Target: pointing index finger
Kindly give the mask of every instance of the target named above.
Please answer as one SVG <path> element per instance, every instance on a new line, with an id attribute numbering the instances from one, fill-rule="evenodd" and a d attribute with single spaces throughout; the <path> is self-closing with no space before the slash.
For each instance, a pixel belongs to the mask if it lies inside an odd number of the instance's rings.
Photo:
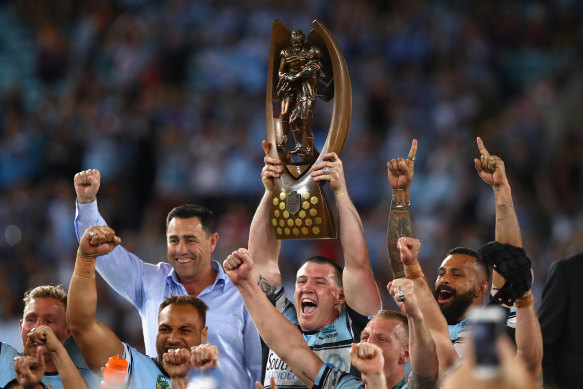
<path id="1" fill-rule="evenodd" d="M 413 139 L 410 151 L 407 159 L 414 161 L 416 156 L 417 148 L 417 140 L 415 139 Z"/>
<path id="2" fill-rule="evenodd" d="M 483 142 L 481 138 L 479 137 L 477 137 L 477 143 L 479 150 L 482 155 L 489 156 L 490 154 L 485 147 Z"/>

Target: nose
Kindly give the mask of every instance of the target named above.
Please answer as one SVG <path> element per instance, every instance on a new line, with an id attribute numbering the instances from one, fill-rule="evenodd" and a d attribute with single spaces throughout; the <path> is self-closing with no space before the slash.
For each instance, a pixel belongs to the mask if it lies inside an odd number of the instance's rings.
<path id="1" fill-rule="evenodd" d="M 180 240 L 179 240 L 176 246 L 176 252 L 180 254 L 185 252 L 186 250 L 186 246 L 182 239 Z"/>
<path id="2" fill-rule="evenodd" d="M 438 278 L 441 281 L 438 283 L 443 284 L 451 284 L 451 275 L 447 272 Z"/>
<path id="3" fill-rule="evenodd" d="M 181 341 L 180 340 L 178 336 L 177 330 L 172 330 L 169 335 L 167 339 L 167 343 L 172 344 L 177 344 Z"/>

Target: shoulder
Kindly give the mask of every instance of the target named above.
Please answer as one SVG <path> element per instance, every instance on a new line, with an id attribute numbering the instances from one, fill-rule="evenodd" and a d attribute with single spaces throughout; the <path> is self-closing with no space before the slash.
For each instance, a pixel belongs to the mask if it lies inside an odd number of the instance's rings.
<path id="1" fill-rule="evenodd" d="M 18 351 L 15 348 L 8 344 L 3 342 L 0 342 L 0 352 L 4 357 L 4 355 L 9 356 L 16 356 L 20 355 Z"/>
<path id="2" fill-rule="evenodd" d="M 356 377 L 340 370 L 336 368 L 331 364 L 325 363 L 322 366 L 316 378 L 315 384 L 312 388 L 321 389 L 332 389 L 334 388 L 343 389 L 364 388 L 364 383 Z"/>
<path id="3" fill-rule="evenodd" d="M 370 320 L 370 317 L 362 315 L 354 310 L 348 306 L 341 312 L 340 317 L 345 317 L 346 322 L 348 327 L 355 330 L 359 334 L 366 326 Z M 356 339 L 360 339 L 359 335 Z"/>

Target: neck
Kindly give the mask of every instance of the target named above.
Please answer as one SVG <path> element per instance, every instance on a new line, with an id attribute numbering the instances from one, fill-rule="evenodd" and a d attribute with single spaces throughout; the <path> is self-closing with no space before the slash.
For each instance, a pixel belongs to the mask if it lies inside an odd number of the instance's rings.
<path id="1" fill-rule="evenodd" d="M 210 262 L 208 266 L 204 271 L 199 273 L 192 277 L 185 278 L 178 276 L 177 277 L 188 293 L 189 295 L 198 296 L 202 290 L 211 285 L 215 282 L 218 272 L 212 269 Z"/>
<path id="2" fill-rule="evenodd" d="M 386 383 L 387 389 L 391 389 L 404 379 L 404 372 L 402 367 L 398 374 L 393 374 L 391 375 L 386 377 Z"/>

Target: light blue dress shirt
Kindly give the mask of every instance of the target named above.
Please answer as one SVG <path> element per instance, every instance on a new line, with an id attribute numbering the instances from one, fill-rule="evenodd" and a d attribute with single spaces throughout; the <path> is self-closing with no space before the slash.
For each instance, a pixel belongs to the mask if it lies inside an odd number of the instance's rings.
<path id="1" fill-rule="evenodd" d="M 217 346 L 219 350 L 218 367 L 222 377 L 222 388 L 255 388 L 254 382 L 261 379 L 261 347 L 257 331 L 239 293 L 217 261 L 211 261 L 211 267 L 218 272 L 215 282 L 207 287 L 197 296 L 210 307 L 205 318 L 208 329 L 207 342 Z M 161 262 L 155 265 L 143 261 L 119 245 L 112 252 L 105 256 L 98 257 L 96 268 L 99 273 L 113 289 L 130 302 L 138 309 L 141 317 L 146 353 L 151 356 L 156 357 L 155 342 L 157 331 L 159 305 L 164 299 L 173 295 L 184 295 L 188 294 L 183 285 L 178 281 L 176 273 L 169 263 Z M 77 204 L 75 227 L 77 238 L 81 238 L 86 229 L 94 225 L 106 225 L 105 221 L 98 212 L 97 201 L 87 204 Z"/>

